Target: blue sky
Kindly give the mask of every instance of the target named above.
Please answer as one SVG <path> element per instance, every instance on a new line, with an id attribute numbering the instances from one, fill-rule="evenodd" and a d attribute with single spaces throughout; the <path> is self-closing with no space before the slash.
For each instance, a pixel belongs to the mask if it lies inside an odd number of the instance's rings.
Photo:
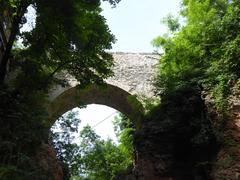
<path id="1" fill-rule="evenodd" d="M 111 8 L 108 2 L 101 3 L 103 10 L 102 14 L 106 19 L 110 29 L 115 36 L 118 40 L 114 46 L 112 51 L 133 52 L 153 52 L 153 48 L 150 43 L 152 39 L 161 34 L 166 33 L 166 27 L 161 23 L 161 19 L 170 13 L 174 15 L 178 15 L 180 7 L 180 0 L 122 0 L 117 6 L 116 8 Z"/>

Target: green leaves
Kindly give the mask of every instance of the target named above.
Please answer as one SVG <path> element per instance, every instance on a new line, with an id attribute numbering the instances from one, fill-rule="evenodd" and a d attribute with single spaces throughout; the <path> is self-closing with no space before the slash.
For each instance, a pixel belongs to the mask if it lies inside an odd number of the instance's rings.
<path id="1" fill-rule="evenodd" d="M 1 101 L 0 110 L 0 127 L 2 127 L 0 131 L 0 179 L 30 179 L 35 176 L 39 177 L 39 172 L 38 164 L 33 161 L 33 157 L 36 152 L 43 141 L 47 139 L 47 128 L 48 124 L 45 120 L 47 119 L 47 114 L 44 108 L 45 97 L 42 92 L 37 92 L 31 93 L 25 92 L 26 94 L 15 91 L 4 87 L 0 87 L 0 97 Z M 40 174 L 44 176 L 44 170 Z"/>
<path id="2" fill-rule="evenodd" d="M 0 134 L 0 146 L 4 145 L 4 143 L 9 142 L 9 146 L 0 150 L 0 164 L 1 168 L 8 164 L 20 171 L 27 172 L 32 171 L 34 174 L 37 168 L 39 173 L 45 175 L 43 171 L 38 167 L 37 163 L 31 166 L 32 157 L 41 143 L 46 141 L 48 123 L 45 108 L 47 92 L 52 84 L 57 85 L 60 81 L 55 78 L 55 74 L 61 71 L 67 72 L 75 77 L 82 86 L 91 83 L 101 83 L 104 79 L 112 74 L 111 68 L 113 64 L 111 55 L 105 51 L 110 48 L 115 39 L 108 27 L 103 16 L 101 16 L 100 1 L 76 0 L 53 0 L 49 1 L 35 0 L 0 0 L 0 20 L 7 20 L 7 32 L 12 32 L 8 50 L 4 59 L 6 63 L 1 68 L 5 70 L 11 64 L 10 70 L 14 70 L 14 77 L 11 83 L 11 90 L 5 92 L 4 88 L 0 86 L 0 97 L 1 101 L 0 110 L 0 123 L 3 128 Z M 73 114 L 69 114 L 65 121 L 60 126 L 63 132 L 54 135 L 56 148 L 59 154 L 59 158 L 69 165 L 72 173 L 78 173 L 79 167 L 83 161 L 81 157 L 83 150 L 80 150 L 76 143 L 72 143 L 73 138 L 71 133 L 77 130 L 78 119 Z M 81 145 L 86 146 L 86 152 L 92 152 L 92 148 L 96 147 L 98 152 L 104 150 L 103 142 L 89 129 L 84 133 L 90 137 L 83 137 L 83 139 L 92 140 L 92 144 L 84 143 Z M 30 31 L 21 33 L 19 28 L 27 22 L 25 16 L 30 5 L 34 9 L 32 18 L 36 18 L 36 22 Z M 23 42 L 23 47 L 11 49 L 13 43 L 19 36 Z M 3 83 L 6 73 L 3 71 L 1 78 Z M 120 1 L 112 0 L 112 5 Z M 64 138 L 65 142 L 57 141 Z M 11 63 L 9 63 L 9 57 L 11 57 Z M 30 161 L 26 160 L 30 155 Z M 37 179 L 33 178 L 22 178 L 25 179 Z M 14 176 L 9 179 L 16 179 Z M 92 159 L 95 157 L 89 155 Z M 14 168 L 11 173 L 15 172 Z"/>
<path id="3" fill-rule="evenodd" d="M 37 76 L 32 76 L 32 82 L 42 81 L 39 84 L 47 85 L 54 82 L 54 75 L 61 71 L 66 71 L 73 76 L 83 85 L 91 83 L 101 82 L 103 79 L 112 75 L 111 67 L 113 67 L 112 56 L 104 51 L 111 48 L 112 44 L 115 40 L 114 36 L 111 34 L 103 16 L 100 15 L 101 10 L 99 6 L 99 1 L 95 3 L 84 0 L 78 1 L 71 0 L 67 1 L 61 0 L 45 1 L 36 0 L 29 2 L 35 10 L 34 14 L 36 15 L 36 22 L 33 28 L 30 32 L 23 32 L 19 34 L 23 41 L 24 48 L 18 50 L 16 56 L 16 61 L 26 63 L 32 62 L 31 63 L 34 67 L 37 63 L 38 68 L 43 68 L 38 73 L 42 72 L 47 74 L 47 76 L 39 78 L 34 78 Z M 21 9 L 21 1 L 17 1 L 11 0 L 12 5 L 16 5 L 16 9 Z M 27 69 L 22 69 L 25 74 L 30 74 Z"/>
<path id="4" fill-rule="evenodd" d="M 172 36 L 158 37 L 153 40 L 153 45 L 159 48 L 164 52 L 161 58 L 159 71 L 157 81 L 158 86 L 161 92 L 165 92 L 180 88 L 188 84 L 200 84 L 214 94 L 214 97 L 217 105 L 221 110 L 220 106 L 226 107 L 224 100 L 229 92 L 227 89 L 228 85 L 223 85 L 230 81 L 235 81 L 239 78 L 240 62 L 239 64 L 240 53 L 239 49 L 240 43 L 239 38 L 240 20 L 239 3 L 234 2 L 230 3 L 225 0 L 206 0 L 202 1 L 184 0 L 181 12 L 186 21 L 186 25 L 178 32 L 175 32 Z M 170 27 L 177 21 L 169 17 L 164 20 Z"/>
<path id="5" fill-rule="evenodd" d="M 79 135 L 78 143 L 76 143 L 76 138 L 71 138 L 73 137 L 73 133 L 69 131 L 73 126 L 76 131 L 77 129 L 77 125 L 80 121 L 76 119 L 76 112 L 70 112 L 69 114 L 59 119 L 58 123 L 57 123 L 53 129 L 52 135 L 53 145 L 57 151 L 58 157 L 61 161 L 68 166 L 71 178 L 76 179 L 90 179 L 94 180 L 97 179 L 101 180 L 112 179 L 120 172 L 126 170 L 130 166 L 132 166 L 133 160 L 133 128 L 128 128 L 130 123 L 126 123 L 129 119 L 118 120 L 120 121 L 114 126 L 119 130 L 120 145 L 116 145 L 111 139 L 106 140 L 102 140 L 94 131 L 90 126 L 85 126 L 81 131 Z M 116 126 L 122 126 L 118 128 Z"/>
<path id="6" fill-rule="evenodd" d="M 180 26 L 179 19 L 174 17 L 173 15 L 169 14 L 164 18 L 163 17 L 162 23 L 166 25 L 167 25 L 168 28 L 170 32 L 175 32 L 180 29 Z"/>
<path id="7" fill-rule="evenodd" d="M 13 8 L 17 8 L 16 2 L 18 1 L 16 0 L 9 0 L 10 6 Z"/>

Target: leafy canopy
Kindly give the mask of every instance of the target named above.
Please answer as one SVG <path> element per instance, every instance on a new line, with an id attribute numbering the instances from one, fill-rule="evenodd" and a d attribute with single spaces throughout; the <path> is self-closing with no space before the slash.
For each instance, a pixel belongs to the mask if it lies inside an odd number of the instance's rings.
<path id="1" fill-rule="evenodd" d="M 239 1 L 217 0 L 203 0 L 199 1 L 189 0 L 183 0 L 181 14 L 187 23 L 177 32 L 170 31 L 170 36 L 160 36 L 153 41 L 153 44 L 165 52 L 161 58 L 157 82 L 158 86 L 162 92 L 167 92 L 192 84 L 202 86 L 211 93 L 215 100 L 215 104 L 220 111 L 226 111 L 227 97 L 229 93 L 230 82 L 236 82 L 239 77 L 239 69 L 240 65 L 239 56 L 240 53 L 239 48 L 239 20 L 240 6 Z"/>
<path id="2" fill-rule="evenodd" d="M 111 139 L 106 140 L 102 140 L 94 131 L 90 126 L 85 126 L 79 134 L 79 137 L 74 137 L 73 133 L 77 133 L 78 128 L 77 127 L 80 121 L 76 118 L 78 112 L 72 111 L 65 116 L 59 119 L 55 125 L 52 130 L 51 139 L 55 148 L 57 151 L 58 158 L 64 163 L 69 172 L 64 174 L 68 174 L 68 178 L 75 180 L 94 180 L 98 179 L 101 180 L 112 179 L 121 172 L 127 169 L 132 166 L 133 162 L 133 135 L 133 129 L 129 127 L 128 122 L 130 121 L 123 116 L 123 115 L 119 117 L 115 123 L 115 129 L 118 129 L 117 134 L 120 142 L 117 146 Z"/>
<path id="3" fill-rule="evenodd" d="M 6 12 L 11 21 L 9 21 L 9 31 L 14 37 L 15 42 L 18 35 L 23 41 L 24 48 L 16 47 L 14 52 L 18 67 L 21 66 L 23 71 L 22 75 L 30 70 L 24 67 L 31 64 L 32 74 L 43 74 L 40 78 L 35 75 L 31 78 L 35 78 L 41 86 L 45 86 L 54 78 L 52 78 L 57 72 L 65 70 L 76 78 L 82 85 L 93 82 L 100 82 L 111 74 L 112 58 L 105 50 L 110 49 L 112 44 L 115 40 L 114 36 L 111 34 L 103 16 L 100 15 L 101 9 L 99 0 L 92 1 L 84 0 L 77 1 L 71 0 L 67 1 L 63 0 L 53 0 L 49 1 L 33 0 L 1 0 L 0 5 L 1 9 L 0 14 L 1 20 L 6 16 Z M 19 32 L 20 27 L 26 23 L 25 16 L 30 5 L 36 11 L 36 22 L 33 28 L 30 32 Z M 120 0 L 111 0 L 110 3 L 115 5 Z M 9 59 L 5 59 L 3 55 L 4 60 L 9 61 Z"/>

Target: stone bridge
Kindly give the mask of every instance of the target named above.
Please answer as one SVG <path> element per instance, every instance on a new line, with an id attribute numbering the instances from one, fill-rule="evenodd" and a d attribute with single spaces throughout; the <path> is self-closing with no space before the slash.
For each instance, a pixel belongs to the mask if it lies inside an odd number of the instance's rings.
<path id="1" fill-rule="evenodd" d="M 114 76 L 109 78 L 105 80 L 106 84 L 101 86 L 94 85 L 90 85 L 83 89 L 78 86 L 78 82 L 72 77 L 66 74 L 63 76 L 69 81 L 69 86 L 64 88 L 60 86 L 55 87 L 50 94 L 50 103 L 49 108 L 50 119 L 53 124 L 56 120 L 56 119 L 66 112 L 74 108 L 82 105 L 95 104 L 99 104 L 106 105 L 115 109 L 119 111 L 127 116 L 131 119 L 135 120 L 140 119 L 144 112 L 143 107 L 138 98 L 142 96 L 149 98 L 153 97 L 155 88 L 153 87 L 155 71 L 159 61 L 159 56 L 155 54 L 147 53 L 124 53 L 118 52 L 116 53 L 112 53 L 114 58 Z"/>

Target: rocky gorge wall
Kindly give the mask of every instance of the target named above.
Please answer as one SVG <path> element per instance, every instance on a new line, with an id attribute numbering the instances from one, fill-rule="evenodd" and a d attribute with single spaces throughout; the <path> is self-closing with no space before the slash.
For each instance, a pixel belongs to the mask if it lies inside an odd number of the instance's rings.
<path id="1" fill-rule="evenodd" d="M 212 118 L 214 121 L 221 120 L 223 121 L 223 127 L 221 127 L 221 132 L 220 137 L 222 142 L 220 150 L 216 156 L 216 161 L 213 168 L 212 175 L 213 179 L 222 180 L 239 180 L 240 178 L 240 123 L 240 91 L 239 84 L 237 83 L 232 86 L 230 95 L 228 98 L 229 106 L 230 104 L 228 111 L 229 112 L 228 117 L 224 119 L 220 118 L 215 114 L 213 118 Z"/>
<path id="2" fill-rule="evenodd" d="M 217 114 L 216 110 L 211 102 L 211 98 L 204 96 L 200 89 L 189 88 L 181 90 L 172 94 L 167 95 L 162 101 L 161 105 L 158 107 L 142 121 L 142 128 L 137 131 L 134 138 L 135 156 L 135 167 L 131 174 L 127 173 L 118 180 L 196 180 L 240 180 L 240 152 L 239 148 L 240 140 L 240 91 L 238 86 L 234 86 L 231 90 L 231 94 L 228 99 L 230 106 L 228 110 L 229 114 L 224 119 Z"/>
<path id="3" fill-rule="evenodd" d="M 136 160 L 136 165 L 135 169 L 136 179 L 141 180 L 195 180 L 206 180 L 211 179 L 210 175 L 211 169 L 211 162 L 213 162 L 218 149 L 215 137 L 213 133 L 211 123 L 206 110 L 204 102 L 201 98 L 200 91 L 195 89 L 184 89 L 169 95 L 164 99 L 162 99 L 161 105 L 154 110 L 142 123 L 142 129 L 136 132 L 135 136 Z"/>

